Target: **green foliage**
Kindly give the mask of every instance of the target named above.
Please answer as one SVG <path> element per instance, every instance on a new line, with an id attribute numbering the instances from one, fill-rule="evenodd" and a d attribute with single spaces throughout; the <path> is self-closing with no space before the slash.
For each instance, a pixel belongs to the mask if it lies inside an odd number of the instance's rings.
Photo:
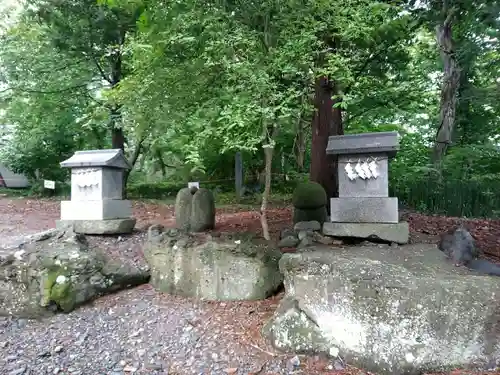
<path id="1" fill-rule="evenodd" d="M 430 150 L 429 143 L 417 134 L 404 135 L 401 141 L 402 149 L 390 165 L 390 186 L 391 194 L 398 197 L 403 205 L 425 212 L 468 217 L 498 217 L 500 213 L 500 198 L 496 192 L 498 183 L 500 179 L 500 153 L 497 147 L 491 145 L 458 147 L 453 148 L 444 160 L 442 168 L 438 170 L 428 164 Z"/>

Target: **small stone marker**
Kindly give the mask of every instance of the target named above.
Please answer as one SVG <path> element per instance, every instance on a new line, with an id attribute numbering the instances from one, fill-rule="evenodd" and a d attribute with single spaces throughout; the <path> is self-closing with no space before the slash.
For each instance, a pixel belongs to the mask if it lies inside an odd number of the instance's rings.
<path id="1" fill-rule="evenodd" d="M 59 228 L 72 225 L 75 232 L 87 234 L 120 234 L 131 233 L 137 220 L 132 217 L 131 201 L 122 199 L 123 177 L 124 171 L 132 168 L 119 148 L 103 150 L 78 151 L 70 158 L 61 163 L 61 167 L 71 168 L 71 201 L 61 201 L 61 220 L 56 223 Z"/>
<path id="2" fill-rule="evenodd" d="M 408 242 L 409 233 L 408 224 L 404 222 L 399 223 L 398 198 L 388 196 L 388 160 L 396 155 L 399 149 L 398 132 L 379 132 L 375 133 L 353 134 L 329 137 L 326 153 L 332 155 L 338 155 L 338 162 L 339 198 L 331 198 L 331 223 L 324 223 L 323 232 L 328 235 L 365 238 L 376 237 L 386 241 L 401 243 Z"/>
<path id="3" fill-rule="evenodd" d="M 188 182 L 188 188 L 190 189 L 194 187 L 198 189 L 200 188 L 200 186 L 199 182 Z"/>

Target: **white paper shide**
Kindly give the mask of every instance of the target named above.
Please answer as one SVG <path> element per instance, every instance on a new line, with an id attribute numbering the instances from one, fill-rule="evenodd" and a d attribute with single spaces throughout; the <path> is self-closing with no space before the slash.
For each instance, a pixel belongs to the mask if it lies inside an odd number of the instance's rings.
<path id="1" fill-rule="evenodd" d="M 357 175 L 353 169 L 350 163 L 347 163 L 344 168 L 345 171 L 348 177 L 351 181 L 356 179 L 358 177 Z"/>
<path id="2" fill-rule="evenodd" d="M 363 180 L 375 178 L 373 179 L 377 179 L 380 175 L 378 168 L 377 161 L 372 159 L 369 163 L 367 159 L 366 161 L 362 162 L 363 161 L 358 161 L 354 168 L 352 166 L 350 162 L 347 163 L 344 168 L 346 174 L 349 180 L 353 181 L 359 178 L 363 179 Z"/>

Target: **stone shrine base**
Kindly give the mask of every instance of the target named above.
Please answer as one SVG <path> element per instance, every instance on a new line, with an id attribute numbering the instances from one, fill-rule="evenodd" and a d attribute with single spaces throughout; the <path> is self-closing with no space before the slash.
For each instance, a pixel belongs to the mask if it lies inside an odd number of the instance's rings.
<path id="1" fill-rule="evenodd" d="M 350 237 L 368 239 L 377 239 L 389 242 L 394 242 L 400 244 L 406 244 L 409 240 L 409 226 L 407 222 L 391 223 L 349 223 L 329 222 L 325 222 L 322 229 L 323 235 L 337 237 Z"/>
<path id="2" fill-rule="evenodd" d="M 136 222 L 136 218 L 124 218 L 120 219 L 94 220 L 56 220 L 56 228 L 61 229 L 68 227 L 72 227 L 74 232 L 77 233 L 94 235 L 128 234 L 133 232 Z"/>

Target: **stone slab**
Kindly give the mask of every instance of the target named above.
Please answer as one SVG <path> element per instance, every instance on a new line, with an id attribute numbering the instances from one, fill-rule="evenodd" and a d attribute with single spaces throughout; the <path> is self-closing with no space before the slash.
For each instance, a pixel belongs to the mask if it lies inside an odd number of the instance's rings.
<path id="1" fill-rule="evenodd" d="M 123 219 L 105 220 L 56 220 L 56 228 L 62 229 L 71 226 L 76 234 L 77 233 L 93 235 L 127 234 L 132 233 L 136 223 L 136 218 L 121 218 Z"/>
<path id="2" fill-rule="evenodd" d="M 349 198 L 331 198 L 330 202 L 331 222 L 350 223 L 398 223 L 399 219 L 398 206 L 398 198 L 393 197 L 389 198 L 371 197 L 353 197 Z"/>
<path id="3" fill-rule="evenodd" d="M 478 275 L 450 263 L 434 244 L 414 244 L 396 247 L 384 246 L 351 247 L 284 254 L 279 264 L 285 278 L 284 284 L 286 293 L 272 319 L 265 325 L 263 333 L 276 348 L 294 353 L 329 353 L 334 357 L 340 357 L 350 364 L 378 374 L 398 375 L 446 372 L 462 367 L 491 368 L 500 357 L 500 345 L 498 340 L 500 287 L 500 278 Z"/>
<path id="4" fill-rule="evenodd" d="M 350 237 L 366 239 L 377 239 L 389 242 L 394 242 L 400 244 L 406 244 L 409 240 L 409 226 L 407 222 L 400 222 L 395 224 L 383 223 L 341 223 L 325 222 L 323 225 L 322 232 L 324 235 L 336 237 Z"/>
<path id="5" fill-rule="evenodd" d="M 358 160 L 362 162 L 366 161 L 370 162 L 377 156 L 373 154 L 360 154 L 353 158 L 353 157 L 342 155 L 338 157 L 339 166 L 338 170 L 339 188 L 339 197 L 389 197 L 388 184 L 388 158 L 377 160 L 378 171 L 380 175 L 376 178 L 364 179 L 358 178 L 354 180 L 349 179 L 345 170 L 346 163 L 351 163 L 351 166 L 354 168 Z"/>
<path id="6" fill-rule="evenodd" d="M 375 132 L 373 133 L 350 134 L 337 136 L 330 136 L 328 142 L 326 153 L 330 155 L 350 155 L 372 153 L 385 154 L 389 156 L 395 156 L 399 148 L 398 132 Z"/>
<path id="7" fill-rule="evenodd" d="M 124 219 L 129 219 L 132 215 L 132 206 L 130 200 L 97 200 L 85 201 L 79 200 L 77 201 L 61 201 L 61 220 L 101 220 Z"/>

